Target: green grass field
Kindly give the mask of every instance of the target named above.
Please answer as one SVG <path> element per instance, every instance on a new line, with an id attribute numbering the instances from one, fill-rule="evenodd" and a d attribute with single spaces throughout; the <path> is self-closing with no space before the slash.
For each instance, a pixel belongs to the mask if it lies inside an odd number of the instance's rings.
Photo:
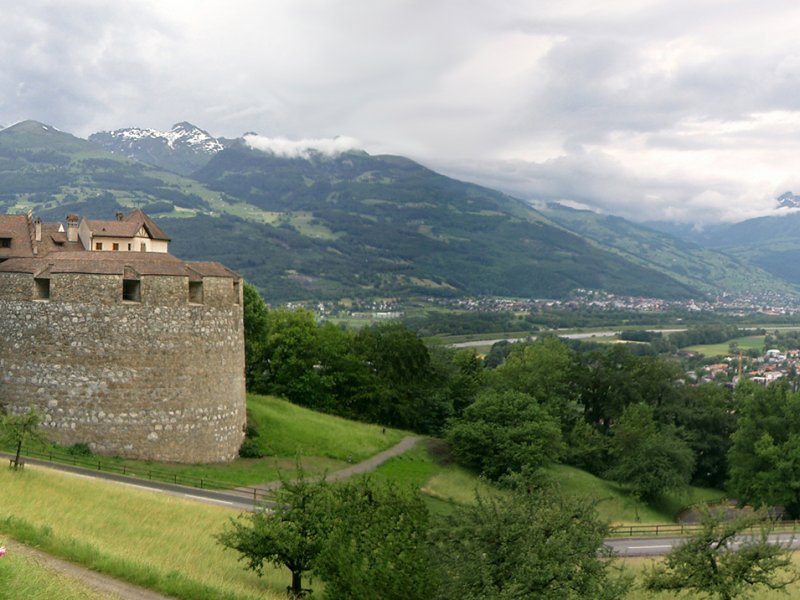
<path id="1" fill-rule="evenodd" d="M 28 468 L 20 473 L 0 468 L 0 487 L 3 491 L 3 500 L 0 506 L 0 534 L 37 547 L 41 550 L 130 582 L 181 598 L 227 598 L 232 599 L 278 598 L 287 581 L 286 574 L 270 569 L 262 581 L 253 573 L 243 570 L 234 553 L 222 550 L 213 537 L 236 512 L 225 508 L 191 502 L 174 497 L 117 484 L 34 468 Z"/>
<path id="2" fill-rule="evenodd" d="M 764 335 L 754 335 L 742 337 L 716 344 L 708 344 L 691 346 L 681 349 L 687 351 L 696 352 L 708 356 L 722 356 L 730 354 L 729 348 L 732 343 L 736 343 L 741 350 L 745 350 L 756 349 L 760 351 L 764 350 Z"/>

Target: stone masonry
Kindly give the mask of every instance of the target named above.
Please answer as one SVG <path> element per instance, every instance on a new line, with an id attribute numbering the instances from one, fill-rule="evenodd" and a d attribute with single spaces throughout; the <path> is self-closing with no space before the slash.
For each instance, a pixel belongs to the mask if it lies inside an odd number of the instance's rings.
<path id="1" fill-rule="evenodd" d="M 10 413 L 24 413 L 32 407 L 42 415 L 44 433 L 59 444 L 86 443 L 96 453 L 133 458 L 186 463 L 228 462 L 234 459 L 244 438 L 246 418 L 242 294 L 241 278 L 218 263 L 186 263 L 164 252 L 91 252 L 69 238 L 62 228 L 45 224 L 43 236 L 37 221 L 0 215 L 0 238 L 6 238 L 0 253 L 0 408 Z M 134 212 L 130 217 L 135 227 L 122 222 L 90 222 L 100 231 L 129 228 L 141 237 L 143 230 L 157 240 L 169 240 L 144 214 Z"/>
<path id="2" fill-rule="evenodd" d="M 86 443 L 98 453 L 145 459 L 181 462 L 217 462 L 234 460 L 242 440 L 245 420 L 243 332 L 241 304 L 234 302 L 232 281 L 219 278 L 204 291 L 204 305 L 189 304 L 187 278 L 150 276 L 150 286 L 143 286 L 141 303 L 125 302 L 121 299 L 121 277 L 76 274 L 53 276 L 51 300 L 32 300 L 33 276 L 27 275 L 28 287 L 20 285 L 21 274 L 0 273 L 0 403 L 12 412 L 25 412 L 32 406 L 43 416 L 43 425 L 50 438 L 62 444 Z"/>

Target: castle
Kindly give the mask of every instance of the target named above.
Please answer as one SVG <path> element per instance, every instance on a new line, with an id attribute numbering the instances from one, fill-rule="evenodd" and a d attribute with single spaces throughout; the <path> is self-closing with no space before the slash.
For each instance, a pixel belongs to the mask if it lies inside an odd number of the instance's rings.
<path id="1" fill-rule="evenodd" d="M 245 402 L 242 288 L 240 277 L 217 262 L 184 262 L 168 253 L 169 237 L 140 209 L 108 221 L 82 219 L 68 214 L 66 229 L 61 223 L 44 223 L 30 215 L 0 215 L 0 406 L 10 413 L 22 413 L 33 407 L 42 417 L 43 430 L 50 439 L 64 445 L 84 443 L 98 453 L 131 458 L 190 463 L 233 461 L 244 437 L 246 415 Z"/>

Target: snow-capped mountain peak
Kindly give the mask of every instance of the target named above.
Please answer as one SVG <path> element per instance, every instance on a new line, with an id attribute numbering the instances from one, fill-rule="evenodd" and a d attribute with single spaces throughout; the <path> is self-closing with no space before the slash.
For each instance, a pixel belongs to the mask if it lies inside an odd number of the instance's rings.
<path id="1" fill-rule="evenodd" d="M 160 131 L 155 129 L 133 127 L 95 133 L 89 136 L 89 140 L 100 145 L 114 153 L 155 165 L 168 168 L 182 174 L 188 174 L 202 166 L 214 155 L 225 148 L 223 143 L 205 131 L 188 122 L 176 123 L 169 131 Z"/>

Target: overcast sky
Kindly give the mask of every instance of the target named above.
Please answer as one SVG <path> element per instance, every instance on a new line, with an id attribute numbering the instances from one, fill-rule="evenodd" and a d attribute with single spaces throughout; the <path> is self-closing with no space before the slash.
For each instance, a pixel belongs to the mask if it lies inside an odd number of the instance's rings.
<path id="1" fill-rule="evenodd" d="M 355 144 L 370 152 L 404 154 L 447 174 L 489 185 L 529 200 L 561 200 L 640 220 L 661 219 L 699 224 L 738 220 L 774 211 L 776 196 L 788 189 L 800 193 L 800 4 L 789 0 L 589 0 L 406 0 L 311 0 L 1 1 L 3 27 L 0 39 L 0 125 L 34 118 L 83 137 L 99 130 L 136 126 L 166 129 L 185 119 L 218 136 L 236 137 L 252 130 L 285 146 L 304 139 L 331 149 Z"/>

